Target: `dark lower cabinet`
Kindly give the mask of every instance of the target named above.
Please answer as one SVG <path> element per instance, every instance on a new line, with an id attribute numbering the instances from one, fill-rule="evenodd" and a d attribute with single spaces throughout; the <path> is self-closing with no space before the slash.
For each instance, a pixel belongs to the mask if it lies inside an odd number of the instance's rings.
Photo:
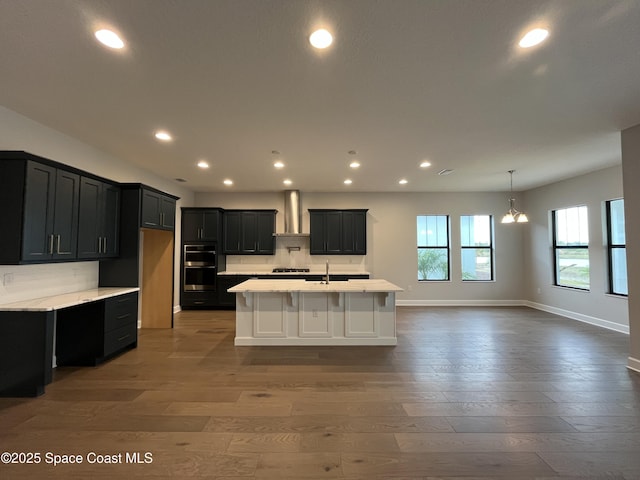
<path id="1" fill-rule="evenodd" d="M 218 292 L 214 289 L 209 291 L 199 291 L 187 292 L 183 291 L 181 294 L 181 307 L 187 309 L 193 308 L 194 309 L 215 308 L 218 304 Z"/>
<path id="2" fill-rule="evenodd" d="M 137 346 L 137 328 L 138 294 L 136 292 L 109 298 L 103 301 L 93 302 L 72 307 L 58 311 L 56 333 L 56 358 L 59 366 L 72 365 L 96 365 L 113 355 L 125 349 Z"/>
<path id="3" fill-rule="evenodd" d="M 52 367 L 54 328 L 54 312 L 50 311 L 23 312 L 19 311 L 6 311 L 0 313 L 0 397 L 31 397 L 43 394 L 45 386 L 52 381 Z"/>
<path id="4" fill-rule="evenodd" d="M 218 306 L 223 307 L 235 307 L 236 303 L 236 293 L 229 293 L 227 290 L 251 278 L 256 278 L 256 276 L 242 275 L 218 275 Z"/>

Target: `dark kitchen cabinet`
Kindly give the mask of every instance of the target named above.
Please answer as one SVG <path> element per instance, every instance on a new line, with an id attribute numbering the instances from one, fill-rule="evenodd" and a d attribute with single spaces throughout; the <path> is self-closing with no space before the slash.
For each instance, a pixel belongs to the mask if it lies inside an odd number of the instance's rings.
<path id="1" fill-rule="evenodd" d="M 75 260 L 77 255 L 77 243 L 79 188 L 80 176 L 76 173 L 59 168 L 50 162 L 32 160 L 39 158 L 23 152 L 4 152 L 0 157 L 0 203 L 3 209 L 2 231 L 13 233 L 0 235 L 0 262 L 4 264 L 37 263 L 56 261 Z"/>
<path id="2" fill-rule="evenodd" d="M 119 250 L 120 187 L 89 177 L 81 177 L 80 184 L 79 218 L 78 235 L 78 259 L 98 259 L 118 256 Z"/>
<path id="3" fill-rule="evenodd" d="M 276 210 L 225 210 L 223 216 L 223 253 L 243 255 L 254 254 L 273 255 L 275 250 L 275 239 L 273 235 L 275 228 L 275 222 Z"/>
<path id="4" fill-rule="evenodd" d="M 174 230 L 175 226 L 175 215 L 176 201 L 174 197 L 168 196 L 160 192 L 144 188 L 142 189 L 141 212 L 141 227 L 168 230 Z"/>
<path id="5" fill-rule="evenodd" d="M 222 214 L 221 209 L 215 208 L 182 208 L 182 234 L 181 238 L 183 243 L 198 242 L 217 242 L 222 231 Z"/>
<path id="6" fill-rule="evenodd" d="M 358 211 L 342 211 L 342 251 L 344 254 L 363 255 L 367 254 L 366 241 L 366 210 Z"/>
<path id="7" fill-rule="evenodd" d="M 124 349 L 135 347 L 137 343 L 138 292 L 134 292 L 72 307 L 57 311 L 56 344 L 57 362 L 59 366 L 72 365 L 96 365 Z"/>
<path id="8" fill-rule="evenodd" d="M 310 254 L 341 255 L 366 255 L 366 209 L 341 210 L 309 209 L 310 219 Z"/>
<path id="9" fill-rule="evenodd" d="M 243 275 L 218 275 L 218 306 L 223 307 L 235 307 L 236 303 L 236 293 L 229 293 L 227 290 L 251 278 L 256 278 L 255 276 Z"/>

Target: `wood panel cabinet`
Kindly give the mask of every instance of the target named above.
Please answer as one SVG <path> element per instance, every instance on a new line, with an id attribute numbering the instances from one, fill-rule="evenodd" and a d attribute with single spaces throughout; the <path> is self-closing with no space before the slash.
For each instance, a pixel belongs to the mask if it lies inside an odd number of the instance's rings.
<path id="1" fill-rule="evenodd" d="M 119 251 L 120 187 L 88 177 L 81 177 L 80 185 L 79 220 L 78 237 L 78 259 L 97 259 L 117 256 Z"/>
<path id="2" fill-rule="evenodd" d="M 35 161 L 39 157 L 12 152 L 4 152 L 0 157 L 0 203 L 3 209 L 2 222 L 2 230 L 10 234 L 0 235 L 0 262 L 4 264 L 35 263 L 75 260 L 77 255 L 77 246 L 79 187 L 80 176 L 76 173 L 62 169 L 48 163 Z"/>
<path id="3" fill-rule="evenodd" d="M 218 242 L 222 232 L 222 211 L 218 208 L 182 208 L 182 234 L 181 238 L 183 243 L 196 242 Z"/>
<path id="4" fill-rule="evenodd" d="M 225 210 L 223 216 L 223 253 L 227 254 L 248 255 L 254 254 L 273 255 L 275 251 L 275 239 L 273 235 L 275 231 L 275 222 L 276 210 Z"/>
<path id="5" fill-rule="evenodd" d="M 366 209 L 338 210 L 316 209 L 309 209 L 310 219 L 310 254 L 341 255 L 365 255 L 367 251 L 366 242 Z"/>
<path id="6" fill-rule="evenodd" d="M 141 227 L 168 230 L 174 230 L 175 226 L 175 214 L 176 202 L 175 198 L 154 190 L 142 188 L 141 211 Z"/>

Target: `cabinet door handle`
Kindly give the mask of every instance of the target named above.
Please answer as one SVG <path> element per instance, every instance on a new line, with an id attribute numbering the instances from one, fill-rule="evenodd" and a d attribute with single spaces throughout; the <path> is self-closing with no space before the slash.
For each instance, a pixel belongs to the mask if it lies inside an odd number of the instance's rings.
<path id="1" fill-rule="evenodd" d="M 103 249 L 103 253 L 107 254 L 107 237 L 103 237 L 104 244 Z"/>
<path id="2" fill-rule="evenodd" d="M 54 235 L 52 234 L 50 235 L 49 236 L 49 254 L 53 254 L 54 244 Z"/>
<path id="3" fill-rule="evenodd" d="M 56 235 L 57 244 L 56 251 L 57 254 L 61 254 L 60 250 L 61 236 L 62 235 Z"/>
<path id="4" fill-rule="evenodd" d="M 129 337 L 130 335 L 131 334 L 127 334 L 119 338 L 118 338 L 117 342 L 118 340 L 119 342 Z"/>

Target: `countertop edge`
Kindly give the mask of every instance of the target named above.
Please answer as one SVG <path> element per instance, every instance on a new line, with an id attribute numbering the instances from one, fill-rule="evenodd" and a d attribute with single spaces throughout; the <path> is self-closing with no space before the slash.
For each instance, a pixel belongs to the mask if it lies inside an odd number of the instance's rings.
<path id="1" fill-rule="evenodd" d="M 312 293 L 316 292 L 339 293 L 380 293 L 401 292 L 403 289 L 385 280 L 377 279 L 368 279 L 331 282 L 327 284 L 302 280 L 266 280 L 250 279 L 227 290 L 229 293 L 286 293 L 291 292 Z"/>
<path id="2" fill-rule="evenodd" d="M 117 296 L 139 291 L 139 287 L 99 287 L 97 288 L 62 294 L 57 295 L 26 300 L 0 305 L 0 312 L 19 311 L 30 311 L 34 312 L 39 311 L 52 311 L 92 302 L 98 301 Z"/>

